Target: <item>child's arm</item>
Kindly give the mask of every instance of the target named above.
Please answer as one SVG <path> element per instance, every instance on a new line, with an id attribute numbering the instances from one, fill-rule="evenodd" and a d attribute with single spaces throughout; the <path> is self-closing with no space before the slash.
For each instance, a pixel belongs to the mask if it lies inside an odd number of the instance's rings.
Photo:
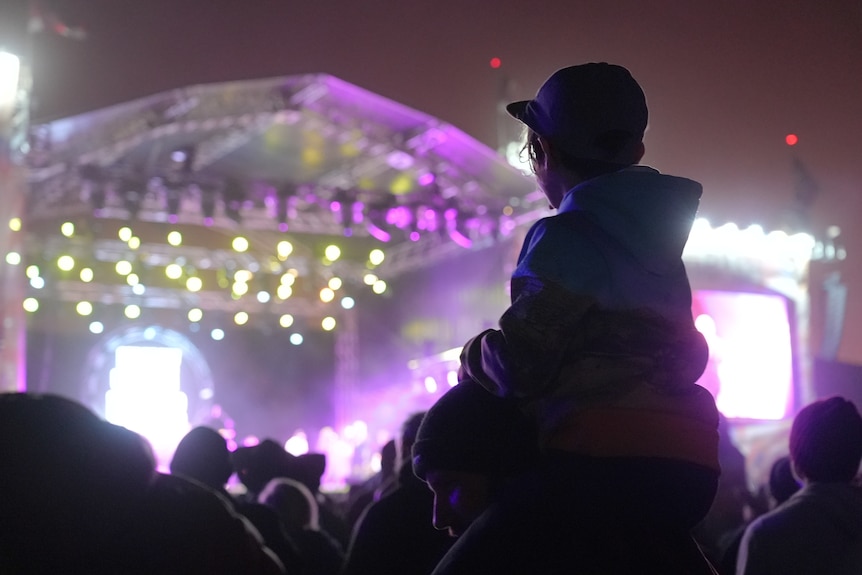
<path id="1" fill-rule="evenodd" d="M 519 278 L 519 295 L 501 318 L 499 330 L 490 329 L 469 340 L 461 354 L 461 375 L 474 379 L 497 396 L 527 398 L 542 394 L 553 386 L 568 352 L 577 349 L 580 337 L 579 325 L 595 305 L 594 299 L 587 296 L 575 296 L 554 283 L 544 283 L 534 278 Z"/>

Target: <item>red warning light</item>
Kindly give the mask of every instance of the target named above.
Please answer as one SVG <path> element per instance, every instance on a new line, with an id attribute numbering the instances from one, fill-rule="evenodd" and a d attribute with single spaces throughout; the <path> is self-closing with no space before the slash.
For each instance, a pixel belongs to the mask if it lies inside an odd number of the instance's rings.
<path id="1" fill-rule="evenodd" d="M 496 57 L 492 57 L 490 61 L 490 67 L 494 69 L 496 69 L 500 68 L 502 63 L 500 58 Z"/>
<path id="2" fill-rule="evenodd" d="M 788 146 L 795 146 L 798 142 L 798 136 L 795 134 L 789 134 L 785 137 L 785 141 Z"/>

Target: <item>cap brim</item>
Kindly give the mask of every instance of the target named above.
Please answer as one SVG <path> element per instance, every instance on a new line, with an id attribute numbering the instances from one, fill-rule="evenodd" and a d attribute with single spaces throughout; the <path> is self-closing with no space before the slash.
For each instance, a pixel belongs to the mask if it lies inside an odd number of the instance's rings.
<path id="1" fill-rule="evenodd" d="M 519 101 L 511 103 L 506 106 L 506 110 L 509 115 L 518 120 L 524 122 L 524 120 L 528 105 L 530 102 L 530 100 L 523 101 Z"/>

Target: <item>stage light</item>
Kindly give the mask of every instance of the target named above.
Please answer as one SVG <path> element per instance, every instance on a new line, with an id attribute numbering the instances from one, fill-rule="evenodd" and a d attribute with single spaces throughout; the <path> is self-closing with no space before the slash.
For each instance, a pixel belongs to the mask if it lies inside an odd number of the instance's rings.
<path id="1" fill-rule="evenodd" d="M 494 58 L 491 58 L 489 63 L 491 68 L 494 69 L 498 69 L 500 68 L 502 63 L 500 58 L 496 57 L 492 57 Z"/>
<path id="2" fill-rule="evenodd" d="M 232 249 L 238 253 L 242 253 L 246 252 L 249 248 L 249 243 L 246 238 L 241 236 L 236 236 L 232 241 Z"/>
<path id="3" fill-rule="evenodd" d="M 329 316 L 322 319 L 321 325 L 322 329 L 326 331 L 332 331 L 336 326 L 336 322 L 335 318 Z"/>
<path id="4" fill-rule="evenodd" d="M 128 242 L 132 238 L 133 234 L 131 228 L 127 227 L 121 227 L 118 231 L 118 236 L 120 240 L 124 242 Z"/>
<path id="5" fill-rule="evenodd" d="M 303 336 L 301 334 L 297 333 L 292 333 L 289 339 L 290 343 L 296 346 L 298 346 L 302 344 L 304 340 Z"/>
<path id="6" fill-rule="evenodd" d="M 381 264 L 385 260 L 385 255 L 383 251 L 379 249 L 372 249 L 369 255 L 369 261 L 372 265 L 376 266 Z"/>
<path id="7" fill-rule="evenodd" d="M 36 312 L 39 308 L 39 303 L 37 299 L 31 297 L 27 297 L 29 298 L 24 299 L 22 304 L 25 311 L 32 313 Z"/>
<path id="8" fill-rule="evenodd" d="M 6 51 L 0 51 L 0 115 L 3 119 L 10 118 L 14 112 L 18 98 L 20 75 L 20 59 L 15 55 Z"/>
<path id="9" fill-rule="evenodd" d="M 82 316 L 87 316 L 93 313 L 93 306 L 91 302 L 86 301 L 82 301 L 77 303 L 76 308 L 77 313 Z"/>
<path id="10" fill-rule="evenodd" d="M 788 146 L 795 146 L 798 142 L 799 140 L 797 135 L 795 134 L 789 134 L 785 137 L 785 141 Z"/>
<path id="11" fill-rule="evenodd" d="M 7 264 L 11 265 L 16 266 L 20 264 L 22 260 L 21 256 L 18 252 L 12 251 L 7 254 L 5 259 Z"/>
<path id="12" fill-rule="evenodd" d="M 267 303 L 271 300 L 271 296 L 269 292 L 265 291 L 259 291 L 256 296 L 258 301 L 261 303 Z"/>
<path id="13" fill-rule="evenodd" d="M 138 275 L 134 273 L 131 273 L 126 276 L 126 283 L 130 286 L 134 287 L 140 283 L 140 280 Z"/>
<path id="14" fill-rule="evenodd" d="M 450 387 L 453 387 L 458 384 L 458 376 L 457 371 L 453 370 L 449 370 L 446 376 L 447 382 Z"/>
<path id="15" fill-rule="evenodd" d="M 379 278 L 375 274 L 369 273 L 368 273 L 363 276 L 363 281 L 366 285 L 370 286 L 377 282 Z"/>
<path id="16" fill-rule="evenodd" d="M 175 280 L 179 279 L 183 274 L 183 270 L 181 266 L 175 263 L 173 263 L 166 266 L 165 271 L 166 276 L 170 279 Z"/>
<path id="17" fill-rule="evenodd" d="M 240 326 L 244 325 L 248 322 L 249 318 L 249 314 L 243 311 L 239 311 L 234 316 L 234 320 L 235 324 Z"/>
<path id="18" fill-rule="evenodd" d="M 124 315 L 129 319 L 135 319 L 139 318 L 141 314 L 141 310 L 140 306 L 134 304 L 130 304 L 125 307 L 124 311 Z"/>
<path id="19" fill-rule="evenodd" d="M 280 284 L 289 287 L 293 285 L 296 281 L 296 277 L 292 274 L 288 272 L 282 275 L 280 280 Z"/>
<path id="20" fill-rule="evenodd" d="M 61 234 L 67 237 L 72 237 L 75 232 L 75 228 L 74 223 L 70 222 L 64 222 L 60 228 Z"/>
<path id="21" fill-rule="evenodd" d="M 58 268 L 63 271 L 70 271 L 74 268 L 75 264 L 75 259 L 68 255 L 63 255 L 58 258 L 57 263 Z"/>
<path id="22" fill-rule="evenodd" d="M 168 243 L 172 246 L 180 246 L 183 240 L 182 235 L 179 231 L 172 231 L 168 233 L 167 238 Z"/>
<path id="23" fill-rule="evenodd" d="M 424 386 L 427 392 L 431 394 L 436 393 L 438 389 L 438 384 L 435 378 L 430 376 L 424 377 Z"/>
<path id="24" fill-rule="evenodd" d="M 103 333 L 104 329 L 103 323 L 98 321 L 94 321 L 89 324 L 89 331 L 93 334 L 97 335 Z"/>
<path id="25" fill-rule="evenodd" d="M 44 278 L 40 277 L 35 277 L 30 279 L 30 285 L 35 289 L 40 290 L 44 288 L 45 282 Z"/>
<path id="26" fill-rule="evenodd" d="M 328 245 L 324 251 L 325 259 L 331 262 L 338 260 L 341 255 L 341 251 L 339 247 L 335 245 Z"/>
<path id="27" fill-rule="evenodd" d="M 471 248 L 473 242 L 466 234 L 464 217 L 455 207 L 451 207 L 446 210 L 444 215 L 446 222 L 446 226 L 447 232 L 451 240 L 458 245 L 466 249 Z"/>
<path id="28" fill-rule="evenodd" d="M 279 323 L 282 328 L 287 328 L 293 325 L 294 321 L 294 317 L 289 314 L 285 314 L 279 317 Z"/>
<path id="29" fill-rule="evenodd" d="M 220 341 L 224 339 L 225 335 L 225 333 L 222 329 L 216 328 L 215 327 L 210 333 L 211 338 L 216 341 Z"/>
<path id="30" fill-rule="evenodd" d="M 195 276 L 191 276 L 186 281 L 186 289 L 191 292 L 199 292 L 202 288 L 202 282 L 201 278 Z"/>
<path id="31" fill-rule="evenodd" d="M 377 294 L 382 294 L 387 290 L 387 285 L 385 281 L 382 280 L 378 280 L 373 283 L 372 287 L 372 291 Z"/>
<path id="32" fill-rule="evenodd" d="M 22 229 L 22 219 L 18 217 L 14 217 L 9 220 L 9 227 L 11 231 L 16 232 Z"/>
<path id="33" fill-rule="evenodd" d="M 25 274 L 28 278 L 32 279 L 36 277 L 39 277 L 40 273 L 38 266 L 34 265 L 30 265 L 25 269 Z"/>
<path id="34" fill-rule="evenodd" d="M 125 260 L 119 260 L 115 265 L 115 270 L 119 275 L 126 276 L 131 273 L 132 269 L 132 265 L 129 261 Z"/>
<path id="35" fill-rule="evenodd" d="M 249 285 L 245 282 L 239 281 L 235 281 L 232 285 L 232 294 L 238 296 L 242 296 L 249 292 Z"/>
<path id="36" fill-rule="evenodd" d="M 128 240 L 128 245 L 130 249 L 135 250 L 136 250 L 140 247 L 141 243 L 141 241 L 139 237 L 133 236 Z"/>
<path id="37" fill-rule="evenodd" d="M 332 277 L 328 282 L 328 287 L 332 290 L 337 290 L 341 288 L 343 284 L 343 281 L 338 277 Z"/>
<path id="38" fill-rule="evenodd" d="M 276 245 L 278 259 L 284 262 L 293 251 L 293 246 L 288 240 L 283 240 L 278 242 L 277 247 Z"/>
<path id="39" fill-rule="evenodd" d="M 203 316 L 203 311 L 199 308 L 193 308 L 188 311 L 187 317 L 190 322 L 195 323 L 200 322 Z"/>
<path id="40" fill-rule="evenodd" d="M 276 292 L 277 297 L 282 300 L 286 300 L 286 299 L 290 298 L 293 292 L 292 288 L 288 285 L 281 284 L 277 289 Z"/>
<path id="41" fill-rule="evenodd" d="M 146 292 L 146 288 L 143 283 L 138 283 L 132 286 L 132 292 L 136 295 L 142 295 Z"/>
<path id="42" fill-rule="evenodd" d="M 309 447 L 307 436 L 303 431 L 299 430 L 286 441 L 284 447 L 285 451 L 295 456 L 299 456 L 308 453 Z"/>
<path id="43" fill-rule="evenodd" d="M 90 268 L 86 267 L 81 269 L 79 274 L 81 281 L 87 283 L 91 282 L 94 278 L 94 271 Z"/>
<path id="44" fill-rule="evenodd" d="M 345 309 L 352 309 L 355 305 L 355 300 L 351 297 L 347 296 L 343 298 L 342 297 L 341 304 L 342 308 Z"/>
<path id="45" fill-rule="evenodd" d="M 334 291 L 327 287 L 320 289 L 319 296 L 321 301 L 325 303 L 329 303 L 334 299 L 335 295 Z"/>

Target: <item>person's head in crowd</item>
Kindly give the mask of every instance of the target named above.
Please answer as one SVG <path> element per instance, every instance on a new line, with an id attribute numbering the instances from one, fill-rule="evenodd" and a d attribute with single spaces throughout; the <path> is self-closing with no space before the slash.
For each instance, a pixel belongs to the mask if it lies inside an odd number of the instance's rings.
<path id="1" fill-rule="evenodd" d="M 790 455 L 795 473 L 804 483 L 823 482 L 851 482 L 857 474 L 862 456 L 862 417 L 853 403 L 841 397 L 832 397 L 811 404 L 801 409 L 794 419 L 789 439 Z"/>
<path id="2" fill-rule="evenodd" d="M 258 498 L 258 502 L 271 507 L 276 511 L 289 532 L 295 532 L 304 529 L 319 530 L 319 508 L 314 496 L 306 486 L 297 480 L 286 478 L 276 478 L 268 482 Z"/>
<path id="3" fill-rule="evenodd" d="M 170 464 L 170 470 L 172 474 L 179 475 L 198 481 L 207 486 L 218 490 L 223 488 L 233 472 L 230 456 L 226 441 L 216 430 L 206 427 L 197 427 L 188 432 L 179 443 Z"/>
<path id="4" fill-rule="evenodd" d="M 537 432 L 533 421 L 523 414 L 514 402 L 494 396 L 473 381 L 466 380 L 447 391 L 428 411 L 418 431 L 413 448 L 413 470 L 418 477 L 427 483 L 434 495 L 434 526 L 455 536 L 461 535 L 477 517 L 491 504 L 508 481 L 536 463 L 538 456 L 538 443 Z"/>
<path id="5" fill-rule="evenodd" d="M 397 468 L 399 469 L 404 466 L 411 464 L 412 450 L 418 431 L 426 412 L 421 411 L 413 413 L 406 418 L 401 427 L 401 434 L 398 445 L 398 461 Z"/>
<path id="6" fill-rule="evenodd" d="M 292 470 L 291 465 L 293 456 L 282 448 L 277 442 L 271 439 L 265 439 L 257 445 L 249 447 L 242 447 L 233 452 L 231 459 L 236 475 L 250 493 L 258 494 L 271 479 L 277 477 L 289 476 Z"/>
<path id="7" fill-rule="evenodd" d="M 381 449 L 380 456 L 381 476 L 385 478 L 393 475 L 397 469 L 398 453 L 396 441 L 393 439 L 385 443 Z"/>
<path id="8" fill-rule="evenodd" d="M 801 488 L 793 473 L 791 460 L 789 456 L 783 456 L 776 460 L 771 467 L 768 484 L 769 493 L 774 501 L 775 505 L 779 505 L 788 499 Z"/>
<path id="9" fill-rule="evenodd" d="M 566 192 L 581 181 L 616 171 L 639 162 L 644 154 L 643 136 L 647 126 L 648 112 L 645 95 L 628 70 L 621 66 L 601 62 L 565 67 L 552 74 L 540 88 L 533 99 L 509 104 L 506 111 L 526 126 L 526 152 L 539 184 L 553 207 L 557 208 Z"/>

